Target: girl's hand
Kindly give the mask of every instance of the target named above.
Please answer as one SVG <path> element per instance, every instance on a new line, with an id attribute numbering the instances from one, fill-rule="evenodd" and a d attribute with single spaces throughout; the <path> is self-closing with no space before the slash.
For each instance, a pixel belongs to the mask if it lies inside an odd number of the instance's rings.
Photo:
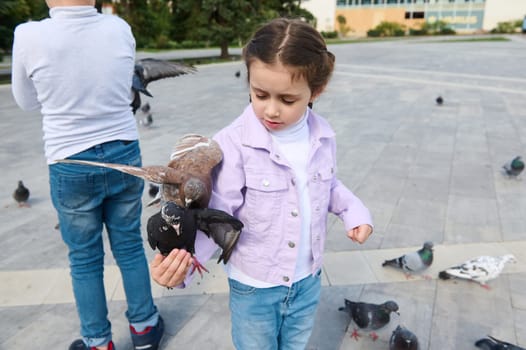
<path id="1" fill-rule="evenodd" d="M 352 240 L 361 244 L 365 242 L 369 237 L 372 233 L 373 230 L 371 226 L 367 224 L 363 224 L 352 229 L 347 232 L 347 236 Z"/>
<path id="2" fill-rule="evenodd" d="M 183 282 L 192 263 L 191 254 L 184 250 L 174 249 L 166 257 L 160 254 L 156 255 L 150 265 L 150 270 L 152 278 L 159 285 L 172 288 L 179 285 Z"/>

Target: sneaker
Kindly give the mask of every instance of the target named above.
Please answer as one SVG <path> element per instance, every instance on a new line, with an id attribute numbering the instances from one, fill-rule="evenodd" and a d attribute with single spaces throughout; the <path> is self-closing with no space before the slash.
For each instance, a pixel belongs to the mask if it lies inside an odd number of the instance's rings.
<path id="1" fill-rule="evenodd" d="M 77 339 L 69 346 L 69 350 L 96 350 L 96 347 L 88 347 L 84 342 L 82 339 Z M 108 350 L 115 350 L 114 344 L 111 340 L 108 344 Z"/>
<path id="2" fill-rule="evenodd" d="M 135 350 L 157 350 L 162 337 L 164 332 L 164 321 L 160 315 L 156 327 L 147 327 L 144 331 L 140 332 L 136 332 L 134 328 L 130 324 L 130 329 L 132 340 L 133 345 Z"/>

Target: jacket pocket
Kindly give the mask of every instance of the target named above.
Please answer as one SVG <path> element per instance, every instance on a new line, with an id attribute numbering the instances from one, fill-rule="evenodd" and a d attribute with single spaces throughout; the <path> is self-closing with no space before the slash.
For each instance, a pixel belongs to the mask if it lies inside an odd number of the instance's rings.
<path id="1" fill-rule="evenodd" d="M 247 170 L 246 173 L 246 185 L 245 202 L 247 210 L 247 222 L 251 230 L 263 234 L 270 229 L 273 223 L 278 219 L 282 201 L 285 199 L 288 188 L 288 184 L 284 176 L 269 172 L 265 173 Z"/>

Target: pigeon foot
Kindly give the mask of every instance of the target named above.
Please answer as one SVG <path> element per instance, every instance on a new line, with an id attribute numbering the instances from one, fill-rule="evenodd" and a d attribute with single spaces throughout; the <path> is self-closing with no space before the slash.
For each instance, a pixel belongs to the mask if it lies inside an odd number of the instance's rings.
<path id="1" fill-rule="evenodd" d="M 371 332 L 369 335 L 373 341 L 375 341 L 379 338 L 377 334 L 375 332 Z"/>
<path id="2" fill-rule="evenodd" d="M 209 270 L 206 269 L 197 259 L 198 258 L 193 257 L 193 266 L 191 271 L 190 274 L 191 275 L 197 270 L 201 277 L 202 279 L 203 275 L 203 271 L 207 271 L 205 272 L 209 273 Z"/>
<path id="3" fill-rule="evenodd" d="M 357 341 L 359 340 L 360 334 L 359 334 L 357 329 L 355 328 L 351 334 L 351 338 L 355 339 Z"/>

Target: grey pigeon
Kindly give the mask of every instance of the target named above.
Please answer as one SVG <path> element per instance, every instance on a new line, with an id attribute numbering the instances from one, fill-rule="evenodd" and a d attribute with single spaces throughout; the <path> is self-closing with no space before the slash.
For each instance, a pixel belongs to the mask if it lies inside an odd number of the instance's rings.
<path id="1" fill-rule="evenodd" d="M 30 193 L 29 189 L 24 186 L 23 181 L 19 180 L 17 188 L 14 191 L 12 196 L 18 204 L 19 207 L 29 207 L 28 201 L 30 194 Z"/>
<path id="2" fill-rule="evenodd" d="M 424 271 L 426 269 L 432 264 L 433 260 L 433 243 L 429 241 L 424 243 L 422 248 L 417 251 L 411 252 L 394 259 L 384 261 L 382 266 L 389 266 L 401 269 L 406 273 L 406 277 L 409 278 L 412 273 Z"/>
<path id="3" fill-rule="evenodd" d="M 134 98 L 131 104 L 134 115 L 141 106 L 140 92 L 150 97 L 153 97 L 151 93 L 147 90 L 147 87 L 150 82 L 169 77 L 176 77 L 180 75 L 192 73 L 196 72 L 195 67 L 179 63 L 172 62 L 151 58 L 145 58 L 136 61 L 134 71 L 132 82 L 132 89 L 134 93 Z"/>
<path id="4" fill-rule="evenodd" d="M 237 72 L 236 70 L 235 77 L 238 78 L 239 78 L 241 74 L 242 73 L 238 70 Z"/>
<path id="5" fill-rule="evenodd" d="M 374 330 L 380 329 L 390 322 L 390 315 L 392 311 L 398 314 L 399 307 L 395 301 L 387 301 L 381 304 L 377 304 L 361 302 L 355 302 L 345 299 L 345 306 L 339 308 L 340 311 L 344 311 L 349 314 L 356 325 L 361 329 L 374 331 L 368 335 L 375 341 L 378 337 Z M 351 337 L 357 340 L 360 336 L 356 328 L 352 332 Z"/>
<path id="6" fill-rule="evenodd" d="M 488 335 L 486 338 L 479 339 L 479 340 L 475 342 L 475 346 L 481 349 L 486 350 L 526 350 L 525 348 L 514 345 L 510 343 L 499 340 L 493 337 Z"/>
<path id="7" fill-rule="evenodd" d="M 153 121 L 153 117 L 151 111 L 151 107 L 149 103 L 147 101 L 147 103 L 143 105 L 140 109 L 141 118 L 139 119 L 139 123 L 140 125 L 145 127 L 149 127 L 152 125 Z"/>
<path id="8" fill-rule="evenodd" d="M 453 278 L 457 278 L 475 281 L 477 282 L 486 289 L 491 289 L 487 284 L 488 281 L 496 278 L 502 271 L 507 262 L 517 262 L 516 258 L 511 254 L 500 256 L 482 256 L 472 259 L 460 264 L 439 272 L 438 278 L 445 280 Z"/>
<path id="9" fill-rule="evenodd" d="M 416 335 L 406 328 L 402 326 L 398 325 L 396 329 L 393 332 L 389 341 L 389 350 L 419 350 L 419 344 Z"/>
<path id="10" fill-rule="evenodd" d="M 508 176 L 511 177 L 517 178 L 521 173 L 524 170 L 525 166 L 524 162 L 522 160 L 521 156 L 516 156 L 515 158 L 508 163 L 502 166 Z"/>
<path id="11" fill-rule="evenodd" d="M 436 104 L 440 106 L 443 104 L 444 100 L 442 96 L 438 96 L 436 99 Z"/>

